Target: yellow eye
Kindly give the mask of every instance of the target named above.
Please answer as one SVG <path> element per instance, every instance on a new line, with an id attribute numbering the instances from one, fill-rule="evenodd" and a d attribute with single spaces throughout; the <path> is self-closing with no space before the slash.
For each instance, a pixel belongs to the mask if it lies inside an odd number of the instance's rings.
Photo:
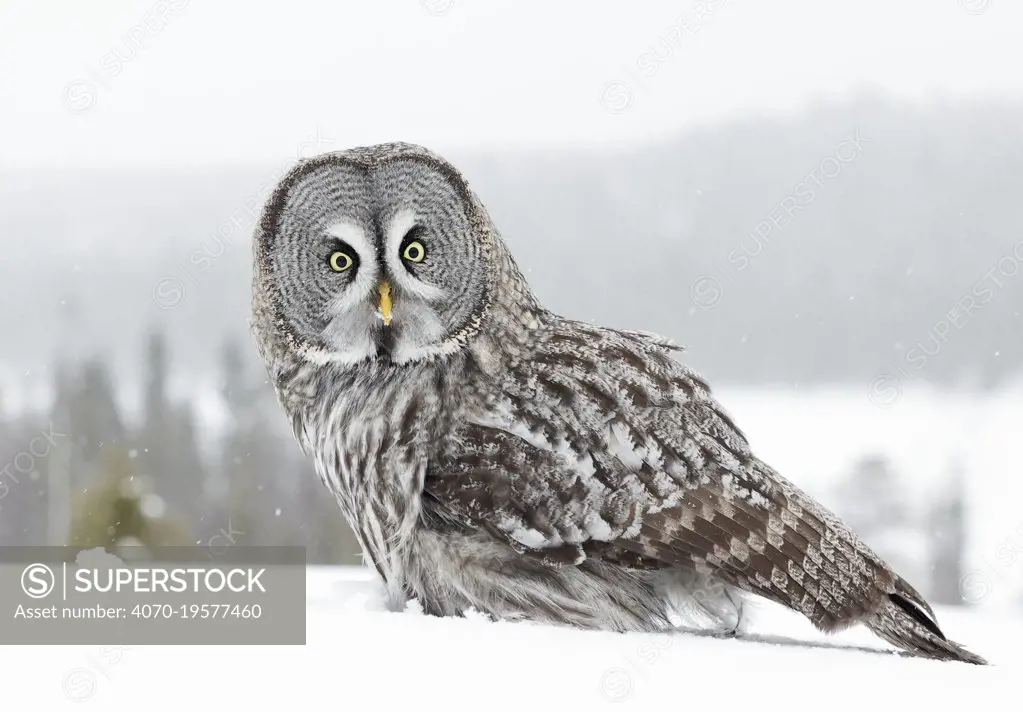
<path id="1" fill-rule="evenodd" d="M 350 268 L 354 264 L 352 259 L 346 252 L 338 251 L 331 254 L 328 261 L 330 268 L 336 272 L 343 272 Z"/>
<path id="2" fill-rule="evenodd" d="M 404 259 L 410 262 L 419 263 L 423 261 L 425 257 L 425 247 L 422 242 L 417 240 L 409 243 L 404 249 L 403 254 Z"/>

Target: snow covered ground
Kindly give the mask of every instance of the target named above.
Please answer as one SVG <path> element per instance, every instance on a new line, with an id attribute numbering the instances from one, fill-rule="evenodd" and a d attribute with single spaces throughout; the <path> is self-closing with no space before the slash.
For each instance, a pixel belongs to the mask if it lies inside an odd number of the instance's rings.
<path id="1" fill-rule="evenodd" d="M 523 623 L 493 623 L 479 619 L 434 619 L 413 610 L 392 614 L 381 609 L 378 586 L 367 569 L 309 568 L 306 647 L 134 647 L 112 652 L 101 647 L 7 647 L 0 649 L 3 709 L 192 710 L 275 709 L 386 710 L 413 705 L 479 712 L 498 710 L 691 709 L 702 704 L 723 709 L 887 710 L 903 704 L 908 709 L 1016 708 L 1023 657 L 1018 651 L 1023 621 L 991 614 L 938 610 L 939 619 L 947 633 L 994 663 L 986 668 L 905 658 L 884 652 L 884 645 L 859 629 L 828 638 L 816 633 L 804 620 L 768 603 L 755 607 L 753 635 L 772 636 L 770 641 L 719 640 L 686 635 L 644 635 L 585 632 Z"/>

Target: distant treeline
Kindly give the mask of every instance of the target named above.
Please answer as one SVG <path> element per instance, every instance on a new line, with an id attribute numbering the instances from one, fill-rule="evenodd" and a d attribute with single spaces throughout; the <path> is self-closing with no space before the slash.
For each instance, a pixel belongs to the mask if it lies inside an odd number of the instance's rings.
<path id="1" fill-rule="evenodd" d="M 752 119 L 695 130 L 671 140 L 614 151 L 492 149 L 488 152 L 438 149 L 459 164 L 484 201 L 540 297 L 551 307 L 574 318 L 662 332 L 689 346 L 688 361 L 716 383 L 807 385 L 840 382 L 866 387 L 876 375 L 900 369 L 915 380 L 980 388 L 995 386 L 1018 373 L 1023 365 L 1023 201 L 1023 107 L 980 103 L 918 106 L 864 98 L 852 103 L 823 105 L 791 119 Z M 0 362 L 12 373 L 34 367 L 56 353 L 86 355 L 100 349 L 120 368 L 137 368 L 131 356 L 141 332 L 155 320 L 165 329 L 183 373 L 195 384 L 212 381 L 218 367 L 214 345 L 228 335 L 240 344 L 241 360 L 257 367 L 246 329 L 250 279 L 250 236 L 262 199 L 288 161 L 276 166 L 77 170 L 0 174 L 5 256 L 0 268 L 8 308 L 0 312 L 0 331 L 5 337 Z M 73 332 L 61 327 L 61 308 L 76 308 Z"/>
<path id="2" fill-rule="evenodd" d="M 305 546 L 309 563 L 359 563 L 359 547 L 332 497 L 301 454 L 262 372 L 246 368 L 238 343 L 229 340 L 210 345 L 218 356 L 218 394 L 227 414 L 227 427 L 216 437 L 212 448 L 201 448 L 194 402 L 170 398 L 168 380 L 174 356 L 161 332 L 149 333 L 136 357 L 141 366 L 143 401 L 141 418 L 129 423 L 114 394 L 124 387 L 119 374 L 100 356 L 83 361 L 60 359 L 54 368 L 53 401 L 37 412 L 26 411 L 0 422 L 0 546 L 60 544 L 113 547 L 118 545 Z"/>

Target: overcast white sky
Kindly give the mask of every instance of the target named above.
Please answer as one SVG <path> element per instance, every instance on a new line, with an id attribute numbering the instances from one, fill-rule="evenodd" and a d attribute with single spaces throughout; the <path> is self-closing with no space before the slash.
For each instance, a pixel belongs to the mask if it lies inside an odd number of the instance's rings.
<path id="1" fill-rule="evenodd" d="M 0 15 L 0 165 L 261 160 L 291 156 L 317 132 L 334 142 L 305 153 L 398 138 L 427 144 L 439 149 L 462 144 L 557 142 L 605 143 L 646 139 L 692 125 L 753 112 L 770 113 L 797 110 L 807 101 L 863 88 L 883 89 L 905 97 L 1023 96 L 1023 3 L 1016 0 L 575 0 L 420 0 L 243 2 L 239 0 L 127 0 L 37 2 L 4 0 Z M 664 53 L 674 40 L 674 54 L 658 62 L 650 52 Z"/>

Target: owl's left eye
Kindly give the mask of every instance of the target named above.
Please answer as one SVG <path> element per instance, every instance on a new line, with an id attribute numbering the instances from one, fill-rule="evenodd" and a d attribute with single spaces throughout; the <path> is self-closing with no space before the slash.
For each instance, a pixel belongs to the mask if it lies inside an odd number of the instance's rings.
<path id="1" fill-rule="evenodd" d="M 402 252 L 403 259 L 413 263 L 421 263 L 425 258 L 425 247 L 422 242 L 418 240 L 415 240 L 408 243 L 404 248 Z"/>

